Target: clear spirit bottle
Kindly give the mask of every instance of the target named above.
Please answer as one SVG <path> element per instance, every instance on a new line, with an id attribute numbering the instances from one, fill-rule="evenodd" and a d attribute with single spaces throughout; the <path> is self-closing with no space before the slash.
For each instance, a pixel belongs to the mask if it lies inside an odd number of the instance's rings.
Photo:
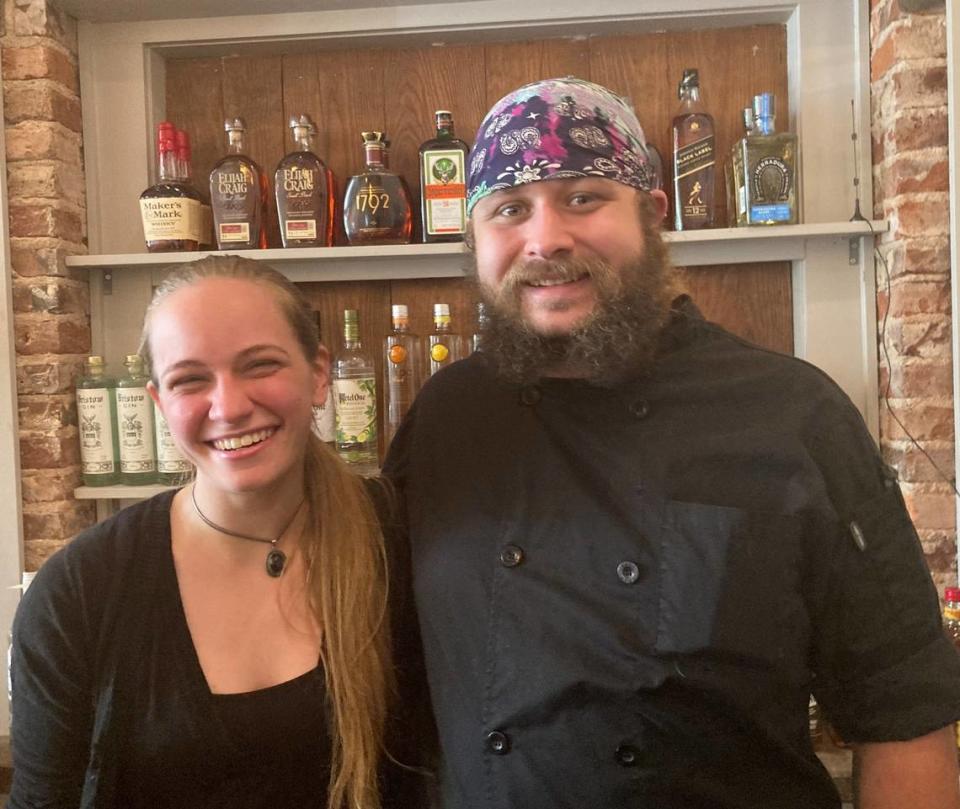
<path id="1" fill-rule="evenodd" d="M 471 338 L 471 353 L 482 350 L 484 334 L 488 323 L 488 315 L 486 309 L 486 304 L 481 301 L 476 303 L 476 329 Z"/>
<path id="2" fill-rule="evenodd" d="M 84 373 L 77 381 L 76 390 L 82 474 L 84 486 L 104 486 L 120 483 L 120 465 L 118 445 L 116 435 L 116 406 L 115 397 L 116 381 L 107 375 L 103 358 L 95 355 L 87 358 Z"/>
<path id="3" fill-rule="evenodd" d="M 154 405 L 155 442 L 157 458 L 157 474 L 156 479 L 158 483 L 171 486 L 184 485 L 190 478 L 193 471 L 193 465 L 185 459 L 176 444 L 165 418 L 160 410 Z"/>
<path id="4" fill-rule="evenodd" d="M 375 364 L 372 358 L 364 352 L 360 337 L 357 310 L 344 310 L 344 346 L 334 362 L 333 377 L 336 424 L 336 448 L 338 453 L 359 475 L 375 475 L 378 469 L 377 393 Z"/>
<path id="5" fill-rule="evenodd" d="M 266 206 L 269 194 L 267 178 L 257 163 L 246 154 L 244 135 L 246 128 L 244 120 L 238 117 L 225 120 L 224 127 L 228 139 L 227 154 L 216 163 L 210 174 L 209 183 L 213 209 L 214 229 L 218 250 L 263 249 L 267 247 L 266 223 Z"/>
<path id="6" fill-rule="evenodd" d="M 403 178 L 388 168 L 386 162 L 387 140 L 382 132 L 371 131 L 362 133 L 366 168 L 364 172 L 349 179 L 344 196 L 343 208 L 345 236 L 351 245 L 396 244 L 410 243 L 412 234 L 412 213 L 409 190 Z"/>
<path id="7" fill-rule="evenodd" d="M 714 195 L 716 154 L 715 147 L 714 122 L 701 101 L 698 71 L 694 69 L 685 69 L 679 87 L 680 108 L 673 119 L 674 227 L 679 231 L 713 227 L 715 211 Z"/>
<path id="8" fill-rule="evenodd" d="M 275 172 L 275 191 L 279 223 L 283 247 L 312 247 L 327 246 L 331 231 L 330 220 L 334 213 L 334 199 L 330 180 L 331 176 L 325 164 L 313 151 L 312 139 L 317 129 L 308 115 L 300 115 L 290 119 L 289 125 L 294 141 L 294 149 L 281 160 Z"/>
<path id="9" fill-rule="evenodd" d="M 385 406 L 385 425 L 386 441 L 389 445 L 416 396 L 419 380 L 419 360 L 421 345 L 419 337 L 409 330 L 408 307 L 402 304 L 396 304 L 391 307 L 393 331 L 384 338 L 384 368 L 386 401 Z"/>
<path id="10" fill-rule="evenodd" d="M 795 134 L 775 131 L 775 100 L 772 93 L 764 93 L 754 97 L 753 104 L 754 130 L 738 143 L 734 163 L 735 184 L 737 191 L 737 224 L 748 226 L 758 225 L 795 224 L 799 222 L 799 199 L 797 185 L 798 138 Z"/>
<path id="11" fill-rule="evenodd" d="M 147 252 L 195 251 L 199 249 L 199 234 L 201 215 L 201 201 L 199 193 L 179 179 L 179 173 L 176 145 L 176 129 L 171 122 L 160 122 L 157 132 L 157 163 L 158 182 L 145 190 L 140 196 L 140 207 Z"/>
<path id="12" fill-rule="evenodd" d="M 455 137 L 452 112 L 438 110 L 435 114 L 436 124 L 436 136 L 421 145 L 419 150 L 422 227 L 423 243 L 462 241 L 466 228 L 466 165 L 469 149 L 465 142 Z"/>
<path id="13" fill-rule="evenodd" d="M 329 446 L 335 446 L 336 440 L 336 432 L 335 409 L 333 391 L 333 382 L 332 378 L 328 380 L 327 395 L 324 403 L 313 407 L 313 430 L 320 440 Z M 322 334 L 321 327 L 320 312 L 315 312 L 318 340 Z"/>
<path id="14" fill-rule="evenodd" d="M 462 336 L 452 330 L 449 305 L 444 303 L 435 303 L 433 309 L 434 328 L 428 339 L 428 373 L 430 376 L 463 357 Z"/>
<path id="15" fill-rule="evenodd" d="M 121 482 L 128 485 L 142 485 L 156 482 L 157 472 L 153 402 L 146 389 L 148 378 L 144 372 L 142 358 L 138 355 L 127 355 L 125 361 L 126 373 L 117 380 L 116 398 L 121 476 Z"/>

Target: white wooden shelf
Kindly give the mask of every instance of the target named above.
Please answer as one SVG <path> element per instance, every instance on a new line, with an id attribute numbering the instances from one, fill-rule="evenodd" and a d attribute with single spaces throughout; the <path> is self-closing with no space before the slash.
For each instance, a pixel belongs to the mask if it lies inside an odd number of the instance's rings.
<path id="1" fill-rule="evenodd" d="M 158 484 L 140 485 L 82 486 L 74 489 L 74 496 L 78 499 L 92 499 L 96 500 L 117 499 L 145 499 L 168 490 L 180 487 Z"/>
<path id="2" fill-rule="evenodd" d="M 293 281 L 366 281 L 426 278 L 459 277 L 464 274 L 465 257 L 462 243 L 360 246 L 232 251 L 237 255 L 268 262 Z M 887 231 L 886 221 L 850 221 L 831 223 L 714 229 L 663 233 L 675 265 L 683 266 L 803 260 L 808 240 L 869 238 Z M 66 263 L 69 267 L 101 270 L 108 273 L 139 268 L 162 269 L 211 255 L 230 255 L 231 251 L 182 253 L 150 253 L 67 256 Z"/>

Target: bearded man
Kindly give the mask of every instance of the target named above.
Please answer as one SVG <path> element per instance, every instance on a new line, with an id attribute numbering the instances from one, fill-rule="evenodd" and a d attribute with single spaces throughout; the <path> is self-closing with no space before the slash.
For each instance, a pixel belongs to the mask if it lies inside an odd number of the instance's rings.
<path id="1" fill-rule="evenodd" d="M 882 461 L 856 409 L 823 373 L 803 362 L 752 346 L 704 320 L 688 297 L 674 297 L 659 227 L 668 203 L 655 181 L 642 129 L 629 107 L 609 90 L 584 81 L 565 79 L 528 84 L 497 102 L 480 127 L 470 160 L 468 248 L 490 320 L 482 351 L 430 378 L 393 443 L 385 468 L 404 496 L 429 682 L 442 748 L 441 791 L 446 809 L 720 809 L 839 809 L 840 796 L 811 748 L 807 706 L 812 692 L 844 737 L 859 746 L 861 809 L 955 809 L 960 803 L 952 723 L 960 717 L 960 660 L 941 632 L 938 602 L 894 475 Z"/>

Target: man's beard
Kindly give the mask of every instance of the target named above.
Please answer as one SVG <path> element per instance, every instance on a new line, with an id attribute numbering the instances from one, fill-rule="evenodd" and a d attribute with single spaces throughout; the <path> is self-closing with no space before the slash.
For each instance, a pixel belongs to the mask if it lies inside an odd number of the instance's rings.
<path id="1" fill-rule="evenodd" d="M 605 261 L 597 259 L 528 262 L 511 268 L 496 291 L 479 284 L 479 293 L 486 306 L 488 321 L 482 335 L 483 351 L 495 360 L 500 376 L 509 381 L 519 383 L 531 382 L 545 376 L 565 376 L 582 378 L 600 386 L 611 386 L 649 371 L 655 357 L 659 335 L 668 317 L 674 291 L 665 247 L 658 233 L 651 228 L 645 239 L 645 250 L 618 271 Z M 542 335 L 535 332 L 523 321 L 522 294 L 525 283 L 541 278 L 576 280 L 585 273 L 589 274 L 596 299 L 594 309 L 581 324 L 568 333 L 560 335 Z"/>

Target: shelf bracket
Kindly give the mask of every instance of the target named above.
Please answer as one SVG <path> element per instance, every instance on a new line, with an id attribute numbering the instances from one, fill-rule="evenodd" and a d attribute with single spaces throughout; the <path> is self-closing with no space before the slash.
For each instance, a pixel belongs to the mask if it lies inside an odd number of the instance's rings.
<path id="1" fill-rule="evenodd" d="M 848 239 L 849 248 L 848 261 L 849 266 L 858 266 L 860 262 L 860 256 L 861 236 L 855 236 Z"/>
<path id="2" fill-rule="evenodd" d="M 112 295 L 112 282 L 113 280 L 112 271 L 108 270 L 103 272 L 102 281 L 102 293 L 105 295 Z"/>

